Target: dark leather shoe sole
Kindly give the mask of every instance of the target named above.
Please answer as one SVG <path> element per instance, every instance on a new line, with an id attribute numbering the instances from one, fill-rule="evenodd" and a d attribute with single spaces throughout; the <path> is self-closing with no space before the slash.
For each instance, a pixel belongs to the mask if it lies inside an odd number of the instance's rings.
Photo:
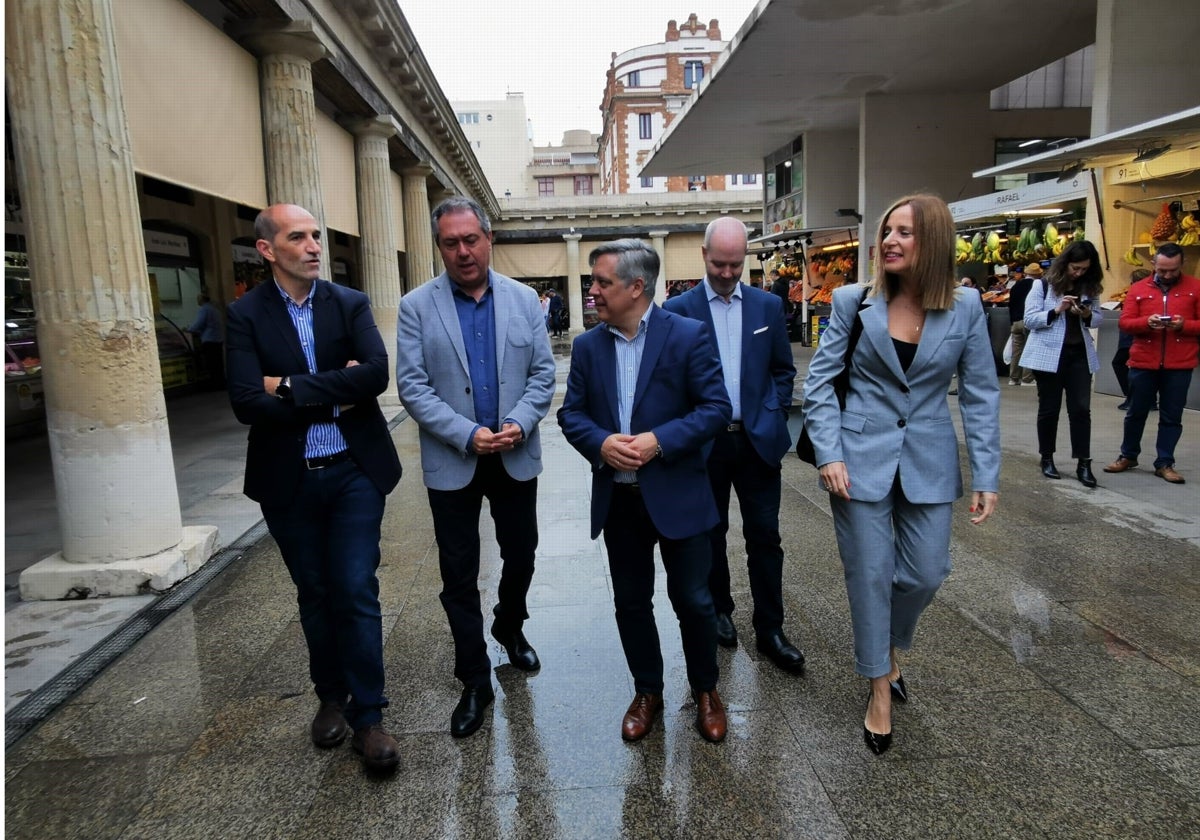
<path id="1" fill-rule="evenodd" d="M 466 737 L 477 731 L 483 724 L 486 709 L 494 700 L 494 690 L 489 686 L 486 692 L 478 689 L 473 695 L 470 689 L 465 690 L 451 717 L 450 728 L 451 735 L 456 738 Z"/>
<path id="2" fill-rule="evenodd" d="M 495 622 L 491 629 L 491 634 L 505 649 L 511 665 L 519 670 L 527 672 L 532 672 L 540 670 L 541 664 L 536 652 L 532 646 L 522 637 L 518 639 L 513 635 L 498 631 Z"/>
<path id="3" fill-rule="evenodd" d="M 357 737 L 352 740 L 352 749 L 362 757 L 364 766 L 367 770 L 378 773 L 387 773 L 395 770 L 399 763 L 399 756 L 398 751 L 382 756 L 367 756 L 361 741 Z"/>
<path id="4" fill-rule="evenodd" d="M 803 653 L 785 640 L 782 644 L 777 645 L 759 640 L 756 644 L 757 650 L 768 658 L 780 669 L 790 674 L 803 675 L 806 661 Z"/>

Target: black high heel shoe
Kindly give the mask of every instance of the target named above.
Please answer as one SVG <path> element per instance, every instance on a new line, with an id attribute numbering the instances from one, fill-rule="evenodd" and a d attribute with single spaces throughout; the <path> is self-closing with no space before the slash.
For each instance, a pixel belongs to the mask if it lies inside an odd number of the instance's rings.
<path id="1" fill-rule="evenodd" d="M 908 699 L 905 682 L 902 673 L 898 673 L 896 680 L 889 680 L 890 693 L 893 699 L 901 703 L 906 703 Z"/>
<path id="2" fill-rule="evenodd" d="M 864 721 L 863 733 L 865 745 L 869 748 L 874 755 L 879 756 L 886 752 L 890 748 L 892 741 L 892 733 L 890 732 L 883 734 L 874 733 L 867 728 Z M 873 689 L 869 689 L 867 706 L 869 708 L 873 694 Z"/>

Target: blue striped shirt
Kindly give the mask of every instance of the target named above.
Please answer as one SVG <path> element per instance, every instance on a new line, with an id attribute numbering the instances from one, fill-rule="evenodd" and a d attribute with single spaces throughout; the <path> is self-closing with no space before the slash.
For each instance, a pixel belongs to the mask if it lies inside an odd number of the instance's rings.
<path id="1" fill-rule="evenodd" d="M 742 418 L 740 403 L 740 385 L 742 338 L 742 283 L 736 284 L 728 302 L 714 291 L 706 276 L 703 282 L 708 301 L 720 357 L 725 388 L 732 407 L 732 420 L 739 422 Z"/>
<path id="2" fill-rule="evenodd" d="M 654 307 L 653 302 L 640 319 L 637 332 L 633 339 L 627 339 L 620 330 L 610 325 L 604 325 L 613 337 L 616 360 L 616 371 L 620 432 L 627 435 L 631 434 L 631 420 L 633 403 L 645 344 L 649 318 Z M 618 472 L 614 478 L 617 483 L 630 484 L 638 482 L 636 472 L 630 471 Z"/>
<path id="3" fill-rule="evenodd" d="M 302 303 L 295 303 L 276 281 L 276 286 L 283 298 L 290 318 L 297 332 L 309 373 L 313 374 L 317 373 L 313 327 L 313 297 L 312 290 Z M 327 456 L 344 451 L 349 447 L 335 422 L 320 422 L 311 424 L 306 435 L 305 458 L 313 458 Z M 335 417 L 339 415 L 340 407 L 335 405 L 333 411 Z"/>

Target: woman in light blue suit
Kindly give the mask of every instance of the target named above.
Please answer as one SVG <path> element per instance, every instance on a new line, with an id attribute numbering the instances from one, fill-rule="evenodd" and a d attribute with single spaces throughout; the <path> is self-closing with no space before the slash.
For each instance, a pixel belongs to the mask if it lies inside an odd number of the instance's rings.
<path id="1" fill-rule="evenodd" d="M 844 569 L 854 632 L 856 671 L 871 680 L 863 731 L 866 744 L 878 756 L 892 745 L 891 700 L 906 702 L 907 693 L 894 650 L 910 648 L 918 618 L 950 570 L 949 547 L 953 502 L 964 494 L 957 439 L 946 395 L 952 375 L 959 376 L 959 401 L 972 475 L 971 522 L 981 524 L 995 511 L 999 476 L 999 387 L 983 310 L 975 292 L 956 287 L 953 223 L 948 207 L 939 197 L 920 194 L 900 198 L 884 214 L 876 237 L 877 273 L 869 289 L 852 286 L 834 291 L 832 315 L 805 381 L 803 410 L 823 488 L 830 493 L 835 529 Z M 851 361 L 844 410 L 840 406 L 833 382 L 841 370 L 855 317 L 862 319 L 862 331 Z"/>
<path id="2" fill-rule="evenodd" d="M 1102 316 L 1099 300 L 1103 275 L 1097 250 L 1089 241 L 1071 243 L 1054 261 L 1043 279 L 1035 280 L 1026 299 L 1024 318 L 1029 333 L 1020 361 L 1021 366 L 1033 370 L 1038 390 L 1037 430 L 1042 474 L 1051 479 L 1061 478 L 1053 461 L 1060 413 L 1065 393 L 1073 458 L 1077 459 L 1076 477 L 1088 488 L 1098 485 L 1091 468 L 1090 441 L 1091 424 L 1090 411 L 1092 376 L 1099 367 L 1099 360 L 1090 330 L 1099 326 Z"/>

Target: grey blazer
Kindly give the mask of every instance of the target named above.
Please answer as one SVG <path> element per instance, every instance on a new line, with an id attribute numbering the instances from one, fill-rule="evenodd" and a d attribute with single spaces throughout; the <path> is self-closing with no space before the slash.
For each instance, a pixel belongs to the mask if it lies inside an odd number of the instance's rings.
<path id="1" fill-rule="evenodd" d="M 958 373 L 958 397 L 975 491 L 998 491 L 1000 463 L 999 385 L 983 309 L 974 290 L 958 291 L 953 309 L 928 313 L 914 360 L 907 372 L 903 371 L 888 331 L 886 302 L 879 296 L 867 295 L 862 313 L 863 331 L 853 357 L 845 410 L 840 412 L 832 383 L 841 366 L 862 288 L 851 285 L 834 291 L 829 325 L 812 360 L 804 387 L 803 412 L 819 465 L 844 460 L 849 475 L 851 499 L 879 502 L 890 490 L 898 474 L 905 496 L 914 503 L 949 503 L 964 494 L 957 439 L 946 396 L 952 375 Z"/>
<path id="2" fill-rule="evenodd" d="M 445 272 L 401 298 L 398 318 L 396 375 L 400 400 L 418 425 L 424 483 L 431 490 L 456 490 L 468 485 L 475 473 L 477 456 L 469 450 L 470 435 L 476 424 L 468 364 L 461 329 L 452 294 L 453 283 Z M 514 450 L 501 454 L 507 473 L 522 482 L 536 477 L 542 470 L 539 424 L 549 410 L 555 387 L 555 365 L 538 296 L 534 289 L 489 269 L 494 301 L 497 370 L 499 383 L 499 418 L 510 418 L 520 425 L 526 437 Z"/>

